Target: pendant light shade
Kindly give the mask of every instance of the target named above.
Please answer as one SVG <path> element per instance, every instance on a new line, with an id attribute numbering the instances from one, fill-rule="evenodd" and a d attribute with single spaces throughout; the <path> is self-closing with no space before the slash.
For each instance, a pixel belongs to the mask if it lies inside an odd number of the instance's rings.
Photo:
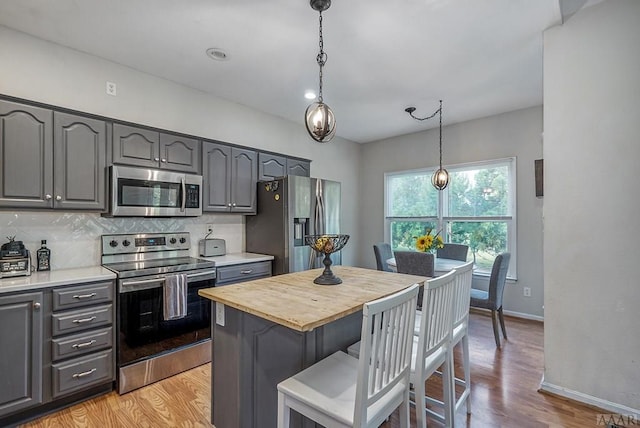
<path id="1" fill-rule="evenodd" d="M 325 104 L 321 102 L 315 102 L 307 107 L 305 114 L 305 122 L 308 133 L 315 141 L 323 143 L 331 140 L 335 134 L 336 129 L 335 124 L 335 118 L 331 109 Z"/>
<path id="2" fill-rule="evenodd" d="M 322 12 L 328 9 L 331 4 L 331 0 L 310 0 L 310 4 L 313 9 L 319 12 L 319 51 L 316 58 L 319 68 L 319 91 L 318 100 L 307 107 L 305 114 L 305 126 L 310 136 L 316 141 L 322 143 L 329 142 L 335 134 L 336 128 L 335 117 L 330 107 L 323 102 L 323 68 L 327 59 L 327 55 L 324 51 L 323 44 L 322 19 Z"/>
<path id="3" fill-rule="evenodd" d="M 443 168 L 439 168 L 432 176 L 432 184 L 437 190 L 442 190 L 448 186 L 449 180 L 449 174 L 447 170 Z"/>

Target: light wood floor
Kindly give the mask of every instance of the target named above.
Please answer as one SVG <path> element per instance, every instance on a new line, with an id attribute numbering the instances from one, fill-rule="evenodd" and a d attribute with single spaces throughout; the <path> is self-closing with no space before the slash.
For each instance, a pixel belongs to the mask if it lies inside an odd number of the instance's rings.
<path id="1" fill-rule="evenodd" d="M 483 313 L 471 313 L 470 329 L 471 370 L 472 382 L 472 414 L 468 417 L 463 408 L 456 416 L 456 427 L 515 427 L 519 428 L 538 427 L 564 427 L 573 428 L 596 427 L 596 415 L 604 412 L 561 398 L 537 392 L 543 371 L 543 327 L 541 323 L 507 317 L 506 324 L 509 340 L 503 343 L 502 350 L 496 350 L 492 331 L 490 318 Z M 210 419 L 210 366 L 208 364 L 121 396 L 113 392 L 22 425 L 26 428 L 47 427 L 211 427 Z M 398 418 L 396 414 L 382 427 L 387 428 L 398 428 Z M 435 394 L 439 389 L 437 380 L 428 382 L 428 390 Z M 415 427 L 415 415 L 412 411 L 411 423 Z M 429 421 L 430 426 L 442 426 L 436 422 Z M 462 370 L 456 366 L 456 371 L 459 377 Z"/>

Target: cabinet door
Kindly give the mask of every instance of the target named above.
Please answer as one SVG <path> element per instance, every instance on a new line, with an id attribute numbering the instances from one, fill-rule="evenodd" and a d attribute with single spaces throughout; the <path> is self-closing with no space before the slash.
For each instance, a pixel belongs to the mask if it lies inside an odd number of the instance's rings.
<path id="1" fill-rule="evenodd" d="M 203 212 L 229 212 L 231 209 L 231 147 L 220 144 L 209 142 L 203 142 L 202 147 L 203 171 Z"/>
<path id="2" fill-rule="evenodd" d="M 43 328 L 43 318 L 41 306 L 43 299 L 43 292 L 37 292 L 10 296 L 0 297 L 0 363 L 0 416 L 42 403 L 42 380 L 43 362 L 42 358 Z"/>
<path id="3" fill-rule="evenodd" d="M 310 177 L 310 162 L 302 160 L 287 158 L 287 175 L 294 175 L 301 176 Z"/>
<path id="4" fill-rule="evenodd" d="M 160 164 L 159 149 L 159 132 L 117 124 L 113 124 L 113 163 L 155 168 L 158 168 Z"/>
<path id="5" fill-rule="evenodd" d="M 0 100 L 0 207 L 33 208 L 52 208 L 53 178 L 52 112 L 46 109 Z"/>
<path id="6" fill-rule="evenodd" d="M 259 153 L 258 170 L 258 180 L 269 180 L 287 175 L 287 159 L 283 156 L 275 155 L 264 153 Z"/>
<path id="7" fill-rule="evenodd" d="M 105 189 L 106 143 L 106 125 L 104 121 L 64 113 L 54 112 L 54 119 L 54 183 L 55 187 L 54 198 L 54 207 L 67 209 L 106 210 Z"/>
<path id="8" fill-rule="evenodd" d="M 199 141 L 194 139 L 187 138 L 176 135 L 160 133 L 160 167 L 173 170 L 199 174 L 200 166 L 200 156 Z"/>
<path id="9" fill-rule="evenodd" d="M 255 151 L 233 148 L 232 151 L 232 167 L 231 190 L 232 212 L 247 213 L 256 213 L 256 194 L 257 172 L 257 154 Z"/>

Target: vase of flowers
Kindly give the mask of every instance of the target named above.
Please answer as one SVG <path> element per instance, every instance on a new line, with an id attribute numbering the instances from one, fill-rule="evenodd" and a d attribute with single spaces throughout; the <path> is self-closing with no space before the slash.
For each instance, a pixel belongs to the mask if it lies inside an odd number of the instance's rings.
<path id="1" fill-rule="evenodd" d="M 425 234 L 420 236 L 416 237 L 416 241 L 415 246 L 417 251 L 424 252 L 428 252 L 435 253 L 437 249 L 440 249 L 444 247 L 444 243 L 442 238 L 439 233 L 432 234 L 432 229 L 427 228 Z"/>

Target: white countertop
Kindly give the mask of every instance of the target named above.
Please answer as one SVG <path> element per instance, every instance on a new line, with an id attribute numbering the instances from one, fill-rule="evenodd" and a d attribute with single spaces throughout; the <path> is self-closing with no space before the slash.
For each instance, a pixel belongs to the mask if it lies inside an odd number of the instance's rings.
<path id="1" fill-rule="evenodd" d="M 231 253 L 221 256 L 209 257 L 205 257 L 199 256 L 199 258 L 215 262 L 215 266 L 218 267 L 254 262 L 267 261 L 273 260 L 275 256 L 253 253 L 248 253 L 245 252 L 241 253 Z"/>
<path id="2" fill-rule="evenodd" d="M 5 278 L 0 278 L 0 294 L 12 292 L 17 292 L 28 291 L 42 288 L 59 286 L 104 280 L 116 279 L 116 274 L 109 270 L 100 266 L 64 269 L 48 271 L 34 272 L 29 276 L 24 276 Z M 222 256 L 210 257 L 198 257 L 200 258 L 215 262 L 216 267 L 226 266 L 247 263 L 273 260 L 274 256 L 254 253 L 231 253 Z"/>
<path id="3" fill-rule="evenodd" d="M 41 288 L 74 284 L 104 280 L 111 280 L 116 278 L 116 274 L 109 270 L 100 266 L 87 267 L 34 272 L 29 276 L 23 276 L 0 279 L 0 294 L 5 293 L 19 291 L 28 291 Z"/>

